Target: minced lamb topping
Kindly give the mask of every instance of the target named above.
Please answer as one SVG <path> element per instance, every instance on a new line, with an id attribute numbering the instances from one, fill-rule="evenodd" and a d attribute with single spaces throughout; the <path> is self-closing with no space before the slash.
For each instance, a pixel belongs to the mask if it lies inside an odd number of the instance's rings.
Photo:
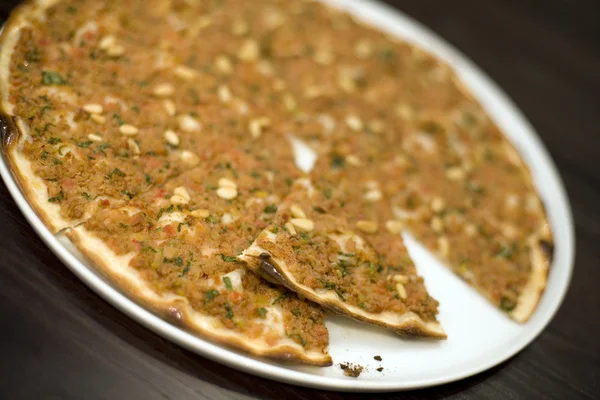
<path id="1" fill-rule="evenodd" d="M 552 237 L 543 207 L 524 162 L 446 65 L 418 48 L 360 24 L 350 16 L 313 1 L 290 0 L 153 1 L 128 1 L 64 0 L 49 8 L 44 19 L 23 27 L 10 64 L 9 100 L 30 133 L 20 150 L 48 187 L 48 203 L 59 205 L 63 219 L 74 222 L 92 216 L 85 226 L 120 254 L 135 252 L 132 263 L 157 291 L 168 290 L 187 296 L 196 308 L 216 316 L 230 329 L 255 329 L 246 317 L 265 317 L 276 293 L 295 305 L 282 314 L 291 325 L 285 331 L 299 343 L 317 347 L 324 345 L 296 315 L 315 315 L 315 334 L 324 334 L 320 310 L 246 273 L 241 279 L 251 300 L 236 303 L 227 287 L 238 281 L 229 276 L 217 294 L 204 283 L 241 269 L 235 258 L 263 232 L 286 239 L 268 250 L 283 252 L 290 265 L 311 264 L 312 269 L 296 268 L 297 277 L 313 289 L 334 291 L 340 299 L 370 312 L 411 310 L 426 320 L 434 320 L 438 303 L 428 295 L 402 244 L 400 233 L 407 228 L 473 286 L 508 313 L 514 308 L 531 272 L 532 248 L 552 249 Z M 298 198 L 291 185 L 304 175 L 294 164 L 290 140 L 300 140 L 319 156 L 308 178 L 316 194 Z M 364 242 L 363 252 L 354 237 L 343 236 L 351 231 Z M 268 292 L 268 300 L 255 299 Z"/>

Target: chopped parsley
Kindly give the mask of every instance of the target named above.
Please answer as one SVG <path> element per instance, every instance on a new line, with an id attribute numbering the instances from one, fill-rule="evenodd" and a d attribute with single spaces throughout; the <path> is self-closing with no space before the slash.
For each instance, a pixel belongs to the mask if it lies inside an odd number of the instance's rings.
<path id="1" fill-rule="evenodd" d="M 278 208 L 275 204 L 271 204 L 271 205 L 266 206 L 263 211 L 263 212 L 268 214 L 272 214 L 276 212 Z"/>
<path id="2" fill-rule="evenodd" d="M 385 62 L 389 62 L 393 61 L 396 57 L 396 54 L 393 48 L 386 48 L 379 52 L 378 55 L 379 60 Z"/>
<path id="3" fill-rule="evenodd" d="M 332 155 L 332 160 L 331 164 L 332 168 L 344 168 L 345 166 L 345 161 L 344 157 L 336 153 Z"/>
<path id="4" fill-rule="evenodd" d="M 90 201 L 94 200 L 97 197 L 92 196 L 86 192 L 82 192 L 81 195 L 83 197 L 87 200 Z"/>
<path id="5" fill-rule="evenodd" d="M 141 250 L 144 251 L 148 251 L 153 253 L 157 253 L 157 250 L 152 247 L 148 245 L 144 242 L 141 242 Z"/>
<path id="6" fill-rule="evenodd" d="M 495 256 L 504 258 L 508 260 L 512 258 L 516 250 L 516 247 L 514 243 L 512 245 L 508 246 L 502 246 L 500 250 L 495 254 L 497 255 Z"/>
<path id="7" fill-rule="evenodd" d="M 189 263 L 187 264 L 179 275 L 179 277 L 182 277 L 186 275 L 189 271 L 191 267 L 191 262 L 187 262 Z"/>
<path id="8" fill-rule="evenodd" d="M 261 318 L 265 318 L 266 315 L 268 311 L 266 308 L 262 307 L 256 310 L 258 314 Z"/>
<path id="9" fill-rule="evenodd" d="M 233 319 L 234 315 L 231 306 L 228 304 L 230 303 L 226 303 L 225 302 L 224 307 L 227 313 L 227 318 L 229 319 Z"/>
<path id="10" fill-rule="evenodd" d="M 166 213 L 170 213 L 174 211 L 174 205 L 171 204 L 169 207 L 160 209 L 157 217 L 156 220 L 159 220 L 165 212 Z"/>
<path id="11" fill-rule="evenodd" d="M 218 216 L 214 215 L 210 215 L 204 219 L 205 221 L 205 222 L 213 224 L 219 223 L 220 220 Z"/>
<path id="12" fill-rule="evenodd" d="M 170 258 L 164 257 L 163 260 L 164 263 L 173 264 L 179 267 L 183 266 L 183 262 L 182 258 L 178 256 L 179 257 Z"/>
<path id="13" fill-rule="evenodd" d="M 52 71 L 42 71 L 42 84 L 45 85 L 65 85 L 68 83 L 67 82 L 61 75 L 56 72 Z"/>
<path id="14" fill-rule="evenodd" d="M 205 293 L 205 298 L 212 301 L 213 300 L 220 294 L 218 290 L 213 289 L 206 292 Z"/>
<path id="15" fill-rule="evenodd" d="M 50 138 L 49 138 L 47 142 L 50 144 L 56 144 L 61 142 L 63 141 L 59 138 L 54 137 Z"/>
<path id="16" fill-rule="evenodd" d="M 131 199 L 136 196 L 135 195 L 135 194 L 130 192 L 126 190 L 122 190 L 121 193 L 126 196 L 130 199 Z"/>
<path id="17" fill-rule="evenodd" d="M 111 146 L 107 143 L 102 143 L 97 145 L 97 151 L 104 154 L 106 153 L 103 151 Z"/>
<path id="18" fill-rule="evenodd" d="M 278 302 L 282 301 L 287 298 L 290 297 L 290 293 L 286 292 L 283 292 L 279 297 L 274 300 L 273 304 L 277 304 Z"/>
<path id="19" fill-rule="evenodd" d="M 225 262 L 237 262 L 237 258 L 233 256 L 229 256 L 222 254 L 220 254 L 221 259 Z"/>
<path id="20" fill-rule="evenodd" d="M 62 202 L 60 201 L 64 200 L 64 192 L 61 190 L 57 195 L 48 199 L 48 202 L 52 203 L 57 202 Z"/>
<path id="21" fill-rule="evenodd" d="M 83 148 L 88 148 L 94 142 L 90 141 L 86 141 L 82 142 L 78 142 L 77 145 L 78 147 Z"/>
<path id="22" fill-rule="evenodd" d="M 336 284 L 332 282 L 325 281 L 321 279 L 318 279 L 322 286 L 327 289 L 330 290 L 332 290 L 336 288 Z"/>
<path id="23" fill-rule="evenodd" d="M 292 334 L 288 336 L 293 339 L 297 338 L 299 340 L 297 340 L 303 347 L 306 346 L 306 342 L 302 335 L 298 334 Z"/>
<path id="24" fill-rule="evenodd" d="M 111 179 L 115 176 L 120 177 L 125 177 L 125 175 L 120 169 L 116 168 L 115 168 L 108 174 L 107 179 Z"/>
<path id="25" fill-rule="evenodd" d="M 225 276 L 223 279 L 224 284 L 228 291 L 229 290 L 233 290 L 233 287 L 231 281 L 229 277 Z"/>
<path id="26" fill-rule="evenodd" d="M 500 308 L 505 311 L 508 312 L 512 311 L 516 306 L 516 303 L 512 300 L 507 297 L 502 297 L 501 301 L 500 302 Z"/>
<path id="27" fill-rule="evenodd" d="M 151 175 L 147 174 L 145 174 L 145 179 L 146 183 L 151 184 L 153 183 L 153 179 L 152 179 Z"/>
<path id="28" fill-rule="evenodd" d="M 190 226 L 190 223 L 188 222 L 181 222 L 183 223 L 179 223 L 177 228 L 177 232 L 181 232 L 182 225 L 183 226 Z"/>
<path id="29" fill-rule="evenodd" d="M 112 117 L 117 123 L 120 126 L 125 124 L 125 122 L 118 113 L 114 113 Z"/>

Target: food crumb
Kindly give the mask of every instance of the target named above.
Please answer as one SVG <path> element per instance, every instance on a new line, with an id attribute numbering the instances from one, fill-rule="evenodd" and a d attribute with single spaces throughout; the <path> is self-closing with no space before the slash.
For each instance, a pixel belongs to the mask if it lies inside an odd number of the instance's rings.
<path id="1" fill-rule="evenodd" d="M 339 364 L 341 369 L 344 370 L 344 375 L 351 377 L 356 378 L 361 374 L 364 368 L 365 367 L 356 364 L 350 363 L 343 363 Z"/>
<path id="2" fill-rule="evenodd" d="M 375 358 L 374 359 L 378 361 L 382 361 L 382 357 L 378 355 L 377 355 L 373 357 Z"/>
<path id="3" fill-rule="evenodd" d="M 382 367 L 381 367 L 377 368 L 378 373 L 379 372 L 382 372 L 384 368 Z"/>

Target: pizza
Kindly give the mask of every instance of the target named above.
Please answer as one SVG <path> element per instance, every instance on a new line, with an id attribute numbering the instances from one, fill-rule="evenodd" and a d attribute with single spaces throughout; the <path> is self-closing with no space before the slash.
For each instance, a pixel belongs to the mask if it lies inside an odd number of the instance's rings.
<path id="1" fill-rule="evenodd" d="M 445 332 L 436 320 L 438 302 L 428 294 L 422 278 L 418 276 L 398 230 L 378 229 L 377 222 L 362 220 L 352 223 L 352 218 L 347 217 L 351 202 L 358 197 L 348 194 L 344 191 L 347 181 L 340 184 L 327 196 L 308 179 L 299 179 L 293 186 L 292 191 L 278 209 L 273 221 L 238 258 L 266 278 L 281 284 L 313 301 L 346 316 L 388 328 L 401 335 L 446 338 Z"/>
<path id="2" fill-rule="evenodd" d="M 5 133 L 2 147 L 16 181 L 39 217 L 53 233 L 62 232 L 118 287 L 152 311 L 204 337 L 259 355 L 318 365 L 330 365 L 325 308 L 409 336 L 446 337 L 436 318 L 438 302 L 429 294 L 400 236 L 408 230 L 457 274 L 513 319 L 524 322 L 531 316 L 543 292 L 552 255 L 552 235 L 543 205 L 524 160 L 445 63 L 417 47 L 358 22 L 350 15 L 314 1 L 258 0 L 168 0 L 140 1 L 31 0 L 14 11 L 0 38 L 0 102 Z M 299 147 L 313 156 L 299 157 Z"/>

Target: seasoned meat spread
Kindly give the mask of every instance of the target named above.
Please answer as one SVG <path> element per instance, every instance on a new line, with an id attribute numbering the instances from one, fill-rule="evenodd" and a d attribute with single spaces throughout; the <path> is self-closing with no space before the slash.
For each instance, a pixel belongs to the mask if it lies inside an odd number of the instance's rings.
<path id="1" fill-rule="evenodd" d="M 287 262 L 295 279 L 313 290 L 334 292 L 339 299 L 370 313 L 411 311 L 425 321 L 434 321 L 438 303 L 428 294 L 399 236 L 406 228 L 492 302 L 510 314 L 532 277 L 536 250 L 551 249 L 552 237 L 543 207 L 524 162 L 446 64 L 422 50 L 357 22 L 351 16 L 313 1 L 257 0 L 186 1 L 182 0 L 128 1 L 65 0 L 56 3 L 21 28 L 11 57 L 7 82 L 1 82 L 11 109 L 3 110 L 21 123 L 17 154 L 31 164 L 32 173 L 44 181 L 47 203 L 59 206 L 60 217 L 70 225 L 86 220 L 84 229 L 104 241 L 117 255 L 132 254 L 130 264 L 155 291 L 183 295 L 197 311 L 219 318 L 221 325 L 253 335 L 270 335 L 259 322 L 278 309 L 285 324 L 285 334 L 307 349 L 325 349 L 327 342 L 323 310 L 247 272 L 237 257 L 255 241 Z M 317 153 L 317 162 L 307 175 L 295 166 L 290 139 L 302 140 Z M 297 182 L 309 182 L 312 194 Z M 266 234 L 282 240 L 264 241 Z"/>

